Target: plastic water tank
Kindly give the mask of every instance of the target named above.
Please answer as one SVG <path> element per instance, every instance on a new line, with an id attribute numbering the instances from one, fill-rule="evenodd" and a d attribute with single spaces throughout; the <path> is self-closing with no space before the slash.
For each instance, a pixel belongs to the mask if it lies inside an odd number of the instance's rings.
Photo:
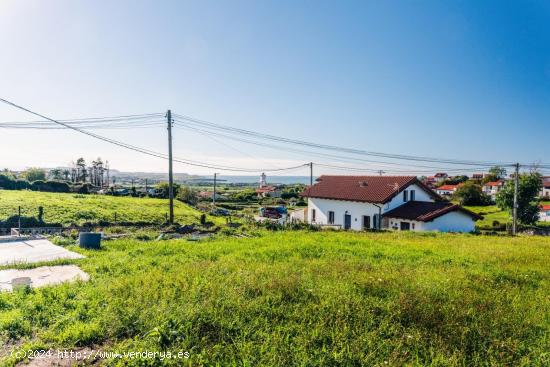
<path id="1" fill-rule="evenodd" d="M 92 249 L 100 249 L 101 243 L 101 233 L 86 232 L 82 232 L 80 233 L 79 234 L 79 245 L 81 248 Z"/>

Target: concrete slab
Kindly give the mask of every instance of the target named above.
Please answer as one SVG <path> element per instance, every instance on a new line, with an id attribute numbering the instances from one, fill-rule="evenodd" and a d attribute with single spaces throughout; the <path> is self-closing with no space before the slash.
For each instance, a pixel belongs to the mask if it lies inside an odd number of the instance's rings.
<path id="1" fill-rule="evenodd" d="M 0 291 L 11 291 L 15 288 L 28 285 L 34 288 L 58 284 L 65 282 L 70 282 L 78 280 L 78 279 L 86 281 L 89 279 L 89 275 L 83 271 L 78 266 L 72 265 L 65 265 L 61 266 L 54 266 L 50 267 L 46 266 L 33 269 L 18 270 L 14 269 L 0 271 Z"/>
<path id="2" fill-rule="evenodd" d="M 10 265 L 24 263 L 33 263 L 47 261 L 51 261 L 59 259 L 75 259 L 84 258 L 84 256 L 56 245 L 45 239 L 40 239 L 36 240 L 31 240 L 15 241 L 0 243 L 0 265 Z"/>

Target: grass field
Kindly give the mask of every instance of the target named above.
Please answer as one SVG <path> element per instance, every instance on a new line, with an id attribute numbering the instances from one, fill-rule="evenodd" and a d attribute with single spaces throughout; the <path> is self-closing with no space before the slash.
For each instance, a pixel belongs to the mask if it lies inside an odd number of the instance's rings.
<path id="1" fill-rule="evenodd" d="M 168 201 L 161 199 L 145 198 L 117 197 L 102 195 L 85 195 L 23 191 L 13 191 L 1 190 L 0 195 L 0 221 L 17 214 L 18 206 L 22 206 L 22 215 L 34 217 L 38 216 L 38 207 L 42 206 L 44 210 L 44 221 L 65 224 L 104 221 L 114 222 L 117 213 L 117 221 L 136 222 L 143 221 L 148 222 L 163 223 L 168 209 Z M 182 223 L 197 222 L 201 213 L 181 202 L 175 201 L 175 221 Z"/>
<path id="2" fill-rule="evenodd" d="M 488 206 L 467 206 L 466 208 L 474 212 L 483 216 L 483 220 L 476 221 L 476 227 L 483 229 L 491 229 L 493 226 L 493 222 L 497 221 L 501 224 L 511 223 L 512 219 L 508 211 L 504 211 L 499 208 L 495 205 Z M 550 224 L 549 222 L 538 222 L 536 226 L 549 226 Z M 545 205 L 550 203 L 546 202 L 540 202 Z"/>
<path id="3" fill-rule="evenodd" d="M 221 238 L 195 243 L 185 241 L 147 242 L 126 239 L 105 242 L 103 251 L 83 251 L 88 258 L 74 261 L 92 276 L 90 282 L 0 295 L 0 334 L 9 347 L 4 347 L 2 365 L 14 365 L 15 361 L 9 354 L 11 349 L 88 347 L 110 351 L 188 351 L 191 359 L 161 361 L 105 360 L 103 364 L 114 366 L 179 366 L 183 365 L 302 366 L 420 365 L 443 366 L 548 366 L 550 362 L 550 237 L 497 237 L 425 233 L 260 232 L 258 237 L 245 239 Z"/>

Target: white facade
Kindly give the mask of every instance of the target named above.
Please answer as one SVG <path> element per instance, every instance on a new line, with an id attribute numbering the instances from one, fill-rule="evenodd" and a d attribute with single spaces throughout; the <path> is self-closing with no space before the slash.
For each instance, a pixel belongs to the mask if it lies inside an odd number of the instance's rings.
<path id="1" fill-rule="evenodd" d="M 546 198 L 550 198 L 550 187 L 543 187 L 541 191 L 541 197 Z"/>
<path id="2" fill-rule="evenodd" d="M 370 228 L 375 228 L 376 220 L 374 216 L 378 217 L 379 211 L 383 214 L 411 200 L 411 191 L 415 201 L 434 201 L 428 193 L 417 185 L 413 184 L 393 198 L 392 200 L 384 204 L 377 204 L 361 202 L 315 198 L 309 198 L 308 203 L 308 211 L 307 215 L 308 223 L 320 225 L 334 225 L 345 229 L 345 219 L 348 214 L 351 218 L 350 229 L 355 230 L 363 230 L 368 221 Z M 333 212 L 334 221 L 331 223 L 329 220 L 329 212 Z M 366 221 L 364 216 L 371 217 Z M 405 202 L 405 194 L 408 198 Z"/>
<path id="3" fill-rule="evenodd" d="M 471 232 L 475 230 L 475 223 L 469 215 L 459 211 L 454 211 L 436 218 L 431 221 L 424 222 L 404 219 L 396 218 L 387 218 L 389 227 L 393 229 L 400 230 L 402 222 L 409 223 L 409 230 L 414 231 L 428 231 L 451 232 Z"/>
<path id="4" fill-rule="evenodd" d="M 456 190 L 457 189 L 442 189 L 439 188 L 435 189 L 435 191 L 438 195 L 445 196 L 449 196 L 453 195 Z"/>
<path id="5" fill-rule="evenodd" d="M 550 210 L 544 210 L 541 209 L 540 213 L 539 211 L 539 221 L 550 222 Z"/>

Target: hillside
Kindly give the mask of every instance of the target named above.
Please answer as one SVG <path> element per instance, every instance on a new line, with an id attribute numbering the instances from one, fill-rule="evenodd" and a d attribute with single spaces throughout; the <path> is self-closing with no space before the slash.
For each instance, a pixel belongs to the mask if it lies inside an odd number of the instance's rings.
<path id="1" fill-rule="evenodd" d="M 142 221 L 160 223 L 164 222 L 168 207 L 168 201 L 161 199 L 145 198 L 117 197 L 102 195 L 86 195 L 38 192 L 28 191 L 16 191 L 0 190 L 0 221 L 17 214 L 18 206 L 22 206 L 22 215 L 34 217 L 38 216 L 38 207 L 42 206 L 44 210 L 44 222 L 65 224 L 104 221 L 114 222 L 116 213 L 117 221 L 137 222 Z M 198 211 L 176 200 L 175 205 L 175 220 L 181 223 L 196 222 L 200 215 Z"/>
<path id="2" fill-rule="evenodd" d="M 195 365 L 297 366 L 420 365 L 444 366 L 505 365 L 548 365 L 550 322 L 550 237 L 496 237 L 425 233 L 261 232 L 259 237 L 246 239 L 222 238 L 195 243 L 185 241 L 147 242 L 126 239 L 105 242 L 105 251 L 84 252 L 89 258 L 74 261 L 92 276 L 90 282 L 9 294 L 0 294 L 0 334 L 4 341 L 15 342 L 19 349 L 34 348 L 88 347 L 113 351 L 151 350 L 188 351 L 191 359 L 184 361 L 170 359 L 142 365 L 168 366 Z M 10 347 L 4 350 L 4 365 L 14 365 L 9 355 Z M 117 361 L 104 361 L 114 366 Z"/>

